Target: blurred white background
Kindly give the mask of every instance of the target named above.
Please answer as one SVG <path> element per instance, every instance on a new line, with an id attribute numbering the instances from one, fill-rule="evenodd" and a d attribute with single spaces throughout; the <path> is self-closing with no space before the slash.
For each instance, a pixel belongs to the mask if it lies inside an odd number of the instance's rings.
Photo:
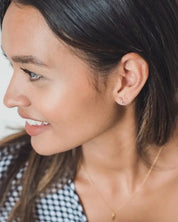
<path id="1" fill-rule="evenodd" d="M 24 120 L 20 118 L 18 114 L 17 115 L 17 110 L 16 108 L 12 108 L 10 109 L 5 107 L 5 106 L 3 103 L 3 98 L 9 83 L 12 75 L 13 71 L 11 67 L 9 62 L 3 55 L 0 46 L 0 139 L 15 132 L 17 132 L 17 128 L 19 127 L 23 127 L 24 125 Z M 0 34 L 0 43 L 1 41 L 1 32 Z"/>

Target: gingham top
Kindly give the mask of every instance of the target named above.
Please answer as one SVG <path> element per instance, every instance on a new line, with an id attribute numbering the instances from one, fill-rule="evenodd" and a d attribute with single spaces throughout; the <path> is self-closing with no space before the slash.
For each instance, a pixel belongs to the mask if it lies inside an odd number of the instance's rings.
<path id="1" fill-rule="evenodd" d="M 53 192 L 41 198 L 36 200 L 36 206 L 34 214 L 37 222 L 88 222 L 78 196 L 75 190 L 75 186 L 73 181 L 69 181 L 63 189 L 58 189 L 53 186 Z M 8 195 L 6 199 L 5 204 L 0 209 L 0 222 L 6 222 L 9 214 L 17 201 L 18 201 L 20 192 L 22 188 L 20 184 L 18 183 L 20 178 L 22 177 L 24 170 L 25 172 L 25 167 L 19 171 L 12 183 L 11 190 Z M 22 144 L 22 141 L 21 144 L 17 143 L 12 144 L 0 150 L 0 181 L 2 181 L 7 169 L 11 162 L 14 158 L 15 153 L 15 149 L 19 149 Z"/>

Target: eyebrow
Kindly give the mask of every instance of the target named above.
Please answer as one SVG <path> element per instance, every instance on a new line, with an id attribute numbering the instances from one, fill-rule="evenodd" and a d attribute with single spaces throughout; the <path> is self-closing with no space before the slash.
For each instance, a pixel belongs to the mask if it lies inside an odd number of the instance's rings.
<path id="1" fill-rule="evenodd" d="M 31 55 L 23 55 L 19 56 L 12 56 L 11 58 L 14 62 L 18 63 L 27 64 L 32 64 L 40 66 L 44 66 L 47 67 L 47 64 L 46 64 L 36 57 Z M 1 45 L 1 49 L 3 54 L 6 58 L 8 58 L 5 52 L 2 47 Z"/>

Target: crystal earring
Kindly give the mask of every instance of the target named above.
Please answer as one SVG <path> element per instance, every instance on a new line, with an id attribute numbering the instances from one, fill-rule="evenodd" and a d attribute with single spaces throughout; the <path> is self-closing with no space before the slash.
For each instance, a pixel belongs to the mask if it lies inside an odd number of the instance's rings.
<path id="1" fill-rule="evenodd" d="M 120 105 L 125 105 L 124 99 L 121 97 L 120 98 Z"/>

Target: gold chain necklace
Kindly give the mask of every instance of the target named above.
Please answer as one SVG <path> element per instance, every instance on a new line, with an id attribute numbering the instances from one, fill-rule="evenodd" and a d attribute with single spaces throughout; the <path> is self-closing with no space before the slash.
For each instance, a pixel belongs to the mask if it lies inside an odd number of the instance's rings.
<path id="1" fill-rule="evenodd" d="M 127 201 L 118 208 L 114 210 L 106 200 L 101 193 L 102 192 L 99 192 L 93 180 L 86 169 L 85 170 L 84 165 L 81 165 L 81 166 L 83 169 L 91 186 L 94 188 L 99 195 L 101 199 L 105 202 L 106 206 L 111 210 L 111 221 L 114 221 L 116 218 L 118 211 L 125 206 L 128 202 L 132 200 L 136 193 L 137 194 L 139 192 L 144 185 L 148 179 L 151 173 L 157 162 L 161 152 L 163 148 L 163 145 L 159 150 L 155 158 L 154 159 L 152 164 L 145 176 L 142 182 L 138 188 L 136 190 L 130 197 Z"/>

